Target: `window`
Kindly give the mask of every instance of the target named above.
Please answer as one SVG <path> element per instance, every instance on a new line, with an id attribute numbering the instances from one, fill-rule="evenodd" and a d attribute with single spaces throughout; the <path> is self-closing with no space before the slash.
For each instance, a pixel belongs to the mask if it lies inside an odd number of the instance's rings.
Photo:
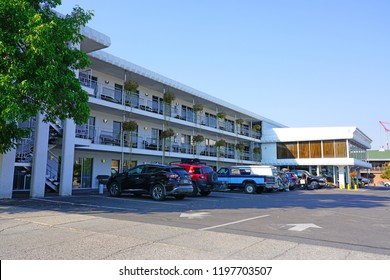
<path id="1" fill-rule="evenodd" d="M 74 162 L 73 179 L 72 187 L 75 188 L 91 188 L 92 186 L 92 179 L 93 163 L 93 159 L 91 158 L 80 158 Z"/>
<path id="2" fill-rule="evenodd" d="M 119 172 L 120 161 L 119 160 L 115 160 L 113 159 L 111 163 L 111 175 L 115 174 Z"/>
<path id="3" fill-rule="evenodd" d="M 120 103 L 122 102 L 122 94 L 123 86 L 118 84 L 115 84 L 114 96 L 115 102 Z"/>
<path id="4" fill-rule="evenodd" d="M 194 113 L 193 108 L 185 106 L 186 105 L 182 105 L 181 115 L 182 119 L 186 120 L 190 122 L 194 122 Z"/>
<path id="5" fill-rule="evenodd" d="M 299 158 L 309 158 L 310 154 L 310 147 L 309 142 L 300 142 L 299 145 Z"/>
<path id="6" fill-rule="evenodd" d="M 227 171 L 229 171 L 228 168 L 220 168 L 218 172 L 218 174 L 224 175 L 228 175 L 229 172 Z"/>
<path id="7" fill-rule="evenodd" d="M 205 113 L 205 123 L 206 121 L 205 125 L 210 127 L 215 128 L 217 127 L 217 116 L 209 113 Z"/>
<path id="8" fill-rule="evenodd" d="M 336 140 L 335 143 L 335 147 L 336 157 L 347 157 L 347 151 L 346 140 Z"/>
<path id="9" fill-rule="evenodd" d="M 128 172 L 128 174 L 140 174 L 142 173 L 142 169 L 144 168 L 140 167 L 135 167 L 137 168 L 130 169 Z"/>
<path id="10" fill-rule="evenodd" d="M 321 148 L 321 142 L 319 141 L 314 141 L 310 142 L 310 158 L 320 158 L 322 157 Z"/>
<path id="11" fill-rule="evenodd" d="M 291 142 L 293 143 L 278 143 L 277 146 L 277 158 L 280 159 L 289 159 L 296 158 L 298 157 L 298 153 L 297 144 L 296 142 Z"/>
<path id="12" fill-rule="evenodd" d="M 251 174 L 251 170 L 252 169 L 248 168 L 243 169 L 245 168 L 241 169 L 240 170 L 240 174 L 243 175 L 250 175 Z"/>
<path id="13" fill-rule="evenodd" d="M 161 171 L 161 167 L 155 166 L 149 166 L 146 168 L 144 168 L 144 172 L 142 173 L 156 173 L 160 171 Z"/>
<path id="14" fill-rule="evenodd" d="M 113 121 L 113 140 L 114 138 L 113 144 L 118 145 L 119 145 L 121 137 L 121 128 L 122 124 L 121 122 Z"/>
<path id="15" fill-rule="evenodd" d="M 153 96 L 152 99 L 152 110 L 154 113 L 163 114 L 163 105 L 164 107 L 163 99 L 157 96 Z"/>
<path id="16" fill-rule="evenodd" d="M 230 132 L 234 132 L 234 121 L 228 120 L 226 118 L 225 123 L 225 129 Z"/>
<path id="17" fill-rule="evenodd" d="M 335 157 L 334 145 L 334 141 L 332 140 L 325 140 L 327 141 L 323 141 L 323 157 L 326 158 L 331 158 Z"/>

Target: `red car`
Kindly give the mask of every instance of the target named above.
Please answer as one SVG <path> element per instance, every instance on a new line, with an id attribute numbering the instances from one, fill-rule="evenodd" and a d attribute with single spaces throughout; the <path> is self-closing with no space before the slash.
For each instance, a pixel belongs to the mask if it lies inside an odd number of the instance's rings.
<path id="1" fill-rule="evenodd" d="M 210 194 L 216 184 L 218 184 L 218 177 L 216 172 L 214 172 L 213 168 L 205 163 L 200 162 L 199 159 L 183 159 L 179 162 L 172 162 L 169 164 L 176 166 L 184 167 L 191 176 L 194 190 L 193 195 L 195 196 L 199 192 L 201 196 L 206 196 Z"/>

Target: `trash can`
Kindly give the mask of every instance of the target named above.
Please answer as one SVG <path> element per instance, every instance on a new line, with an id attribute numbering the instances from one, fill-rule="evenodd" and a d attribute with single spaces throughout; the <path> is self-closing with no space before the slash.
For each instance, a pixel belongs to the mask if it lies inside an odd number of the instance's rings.
<path id="1" fill-rule="evenodd" d="M 110 176 L 108 175 L 98 175 L 97 177 L 99 188 L 99 194 L 103 194 L 104 192 L 104 188 L 106 185 Z"/>

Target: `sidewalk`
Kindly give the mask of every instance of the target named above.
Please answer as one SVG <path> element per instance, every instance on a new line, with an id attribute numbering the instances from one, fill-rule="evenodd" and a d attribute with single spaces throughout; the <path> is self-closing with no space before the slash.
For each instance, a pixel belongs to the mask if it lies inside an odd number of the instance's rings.
<path id="1" fill-rule="evenodd" d="M 315 246 L 284 241 L 222 233 L 165 226 L 122 220 L 117 220 L 88 215 L 65 212 L 38 210 L 20 207 L 2 205 L 0 200 L 0 259 L 5 260 L 123 260 L 127 259 L 144 260 L 219 260 L 226 259 L 233 260 L 237 259 L 292 260 L 388 260 L 388 256 L 327 247 Z"/>

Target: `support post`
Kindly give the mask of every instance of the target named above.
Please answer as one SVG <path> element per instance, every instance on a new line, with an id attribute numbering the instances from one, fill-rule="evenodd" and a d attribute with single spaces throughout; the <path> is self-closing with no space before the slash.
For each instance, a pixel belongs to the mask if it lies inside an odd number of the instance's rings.
<path id="1" fill-rule="evenodd" d="M 49 124 L 44 122 L 43 123 L 44 116 L 40 113 L 37 115 L 35 133 L 34 146 L 32 166 L 31 182 L 30 191 L 30 197 L 44 197 L 46 180 L 47 161 L 48 151 L 49 129 Z"/>
<path id="2" fill-rule="evenodd" d="M 13 149 L 8 152 L 4 154 L 0 154 L 0 199 L 8 199 L 12 198 L 13 184 L 14 177 L 15 163 L 16 150 L 14 149 Z"/>
<path id="3" fill-rule="evenodd" d="M 60 185 L 59 196 L 68 196 L 72 195 L 73 168 L 74 164 L 74 158 L 75 136 L 75 130 L 76 126 L 73 119 L 66 119 L 64 122 L 63 131 L 63 135 L 61 165 L 61 172 Z"/>

